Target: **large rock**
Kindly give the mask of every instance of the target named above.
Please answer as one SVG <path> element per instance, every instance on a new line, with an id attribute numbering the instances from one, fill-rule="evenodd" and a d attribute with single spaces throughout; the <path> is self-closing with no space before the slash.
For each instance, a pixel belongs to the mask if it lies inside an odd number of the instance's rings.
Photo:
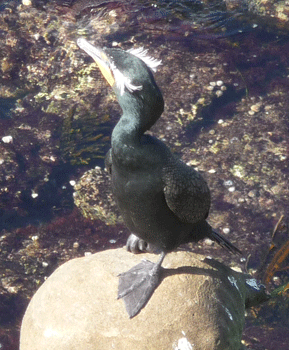
<path id="1" fill-rule="evenodd" d="M 250 276 L 238 273 L 213 260 L 189 252 L 179 251 L 167 255 L 163 264 L 165 268 L 163 280 L 143 310 L 136 317 L 129 319 L 122 301 L 117 299 L 118 274 L 127 270 L 139 262 L 143 256 L 130 254 L 124 249 L 115 249 L 101 252 L 90 256 L 69 261 L 55 271 L 39 289 L 30 302 L 22 323 L 20 345 L 20 350 L 93 350 L 112 349 L 161 350 L 165 349 L 192 350 L 209 350 L 213 349 L 232 350 L 239 350 L 244 320 L 245 305 L 254 303 L 259 295 L 264 296 L 264 292 Z M 147 254 L 145 257 L 153 261 L 157 261 L 157 256 Z"/>

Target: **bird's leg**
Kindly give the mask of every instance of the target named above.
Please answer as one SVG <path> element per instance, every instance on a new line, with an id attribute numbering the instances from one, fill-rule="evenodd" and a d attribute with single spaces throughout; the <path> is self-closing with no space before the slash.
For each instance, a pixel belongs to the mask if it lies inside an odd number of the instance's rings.
<path id="1" fill-rule="evenodd" d="M 135 317 L 146 304 L 159 284 L 161 275 L 161 265 L 166 254 L 165 252 L 162 252 L 160 258 L 156 264 L 152 262 L 147 260 L 142 260 L 142 262 L 132 268 L 128 271 L 121 274 L 119 276 L 118 298 L 122 298 L 124 301 L 126 309 L 130 318 Z"/>
<path id="2" fill-rule="evenodd" d="M 135 235 L 131 233 L 127 240 L 126 246 L 127 250 L 135 254 L 147 252 L 150 253 L 155 253 L 158 251 L 157 250 L 153 245 L 146 242 L 145 240 L 141 239 Z"/>

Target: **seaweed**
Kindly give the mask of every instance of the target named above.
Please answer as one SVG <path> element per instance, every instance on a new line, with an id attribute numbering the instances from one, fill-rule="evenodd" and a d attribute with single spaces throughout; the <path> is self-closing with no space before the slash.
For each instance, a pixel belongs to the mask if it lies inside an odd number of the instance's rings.
<path id="1" fill-rule="evenodd" d="M 266 286 L 272 281 L 277 272 L 286 271 L 289 267 L 289 266 L 283 267 L 289 255 L 289 246 L 288 229 L 288 225 L 286 224 L 284 215 L 281 215 L 273 230 L 271 238 L 271 243 L 269 248 L 267 252 L 264 257 L 263 262 L 260 266 L 259 271 L 264 271 L 262 279 Z"/>
<path id="2" fill-rule="evenodd" d="M 111 123 L 109 116 L 105 115 L 101 117 L 88 113 L 80 118 L 77 114 L 76 108 L 71 108 L 63 123 L 61 138 L 61 149 L 63 157 L 70 162 L 71 165 L 85 165 L 89 164 L 92 165 L 99 162 L 98 161 L 104 158 L 109 148 L 110 143 Z"/>
<path id="3" fill-rule="evenodd" d="M 287 260 L 289 256 L 289 250 L 288 227 L 284 215 L 281 215 L 272 232 L 270 245 L 268 249 L 263 256 L 263 260 L 259 267 L 257 274 L 258 276 L 262 276 L 262 282 L 266 285 L 267 289 L 271 283 L 273 285 L 272 290 L 270 294 L 272 298 L 276 298 L 281 296 L 285 297 L 289 295 L 288 293 L 289 289 L 289 283 L 287 274 L 283 272 L 289 271 L 289 265 L 287 264 Z M 277 287 L 274 282 L 277 281 Z"/>
<path id="4" fill-rule="evenodd" d="M 283 268 L 281 267 L 283 263 L 289 255 L 289 238 L 281 247 L 276 253 L 271 261 L 268 266 L 265 272 L 264 279 L 265 284 L 268 285 L 277 271 L 281 271 L 287 269 L 289 269 L 289 266 L 285 267 L 285 269 L 281 269 Z"/>

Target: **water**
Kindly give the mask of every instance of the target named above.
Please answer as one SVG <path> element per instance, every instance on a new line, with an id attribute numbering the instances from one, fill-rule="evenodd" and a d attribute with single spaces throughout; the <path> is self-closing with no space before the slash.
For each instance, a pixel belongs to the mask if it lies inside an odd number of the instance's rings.
<path id="1" fill-rule="evenodd" d="M 253 273 L 262 267 L 265 272 L 274 252 L 268 253 L 272 232 L 281 215 L 286 214 L 278 229 L 275 253 L 288 239 L 288 88 L 288 23 L 285 10 L 269 3 L 265 12 L 250 0 L 225 2 L 217 1 L 126 1 L 34 1 L 31 6 L 20 6 L 18 1 L 0 3 L 0 68 L 0 138 L 12 135 L 13 143 L 0 142 L 0 204 L 1 226 L 0 252 L 2 280 L 0 310 L 0 342 L 3 349 L 16 349 L 21 318 L 30 297 L 47 276 L 60 264 L 87 251 L 93 252 L 113 246 L 122 246 L 128 233 L 115 213 L 112 226 L 107 226 L 100 220 L 93 222 L 88 218 L 83 218 L 73 204 L 75 187 L 71 186 L 71 179 L 82 186 L 78 193 L 78 207 L 89 216 L 88 207 L 115 211 L 109 197 L 108 184 L 100 172 L 93 183 L 87 170 L 97 165 L 103 168 L 104 156 L 109 147 L 111 130 L 119 118 L 120 110 L 114 96 L 89 58 L 80 51 L 74 42 L 81 36 L 100 46 L 128 48 L 144 46 L 154 58 L 162 59 L 162 66 L 156 74 L 156 80 L 163 93 L 166 105 L 164 115 L 153 128 L 153 132 L 162 139 L 186 162 L 198 168 L 206 178 L 212 191 L 212 207 L 209 222 L 218 230 L 228 235 L 249 258 L 247 268 Z M 249 313 L 243 339 L 254 349 L 288 349 L 288 296 L 286 294 Z M 267 287 L 273 289 L 288 282 L 288 256 Z M 218 250 L 222 261 L 245 269 L 244 263 Z M 212 255 L 210 246 L 191 246 L 197 252 Z M 82 174 L 86 175 L 83 181 L 79 181 Z"/>

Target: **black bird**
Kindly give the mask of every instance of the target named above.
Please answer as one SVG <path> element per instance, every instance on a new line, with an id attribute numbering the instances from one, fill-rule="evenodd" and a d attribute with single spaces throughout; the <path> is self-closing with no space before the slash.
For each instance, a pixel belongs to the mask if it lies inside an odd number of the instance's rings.
<path id="1" fill-rule="evenodd" d="M 157 249 L 162 255 L 156 264 L 145 260 L 128 271 L 120 275 L 118 297 L 123 298 L 129 316 L 134 317 L 145 305 L 160 282 L 161 265 L 166 253 L 172 251 L 181 244 L 189 242 L 196 242 L 207 237 L 213 240 L 233 253 L 242 253 L 237 248 L 221 235 L 213 230 L 206 220 L 210 209 L 210 192 L 206 182 L 199 173 L 176 158 L 165 144 L 156 138 L 146 133 L 162 114 L 164 107 L 163 97 L 154 79 L 152 72 L 156 69 L 160 62 L 147 56 L 147 51 L 140 49 L 135 49 L 126 51 L 119 49 L 101 49 L 94 46 L 81 37 L 77 42 L 80 47 L 95 60 L 104 76 L 115 92 L 123 113 L 112 134 L 112 145 L 106 157 L 106 166 L 112 177 L 112 188 L 115 199 L 126 225 L 132 233 L 129 237 L 127 243 L 127 249 L 134 253 Z"/>

